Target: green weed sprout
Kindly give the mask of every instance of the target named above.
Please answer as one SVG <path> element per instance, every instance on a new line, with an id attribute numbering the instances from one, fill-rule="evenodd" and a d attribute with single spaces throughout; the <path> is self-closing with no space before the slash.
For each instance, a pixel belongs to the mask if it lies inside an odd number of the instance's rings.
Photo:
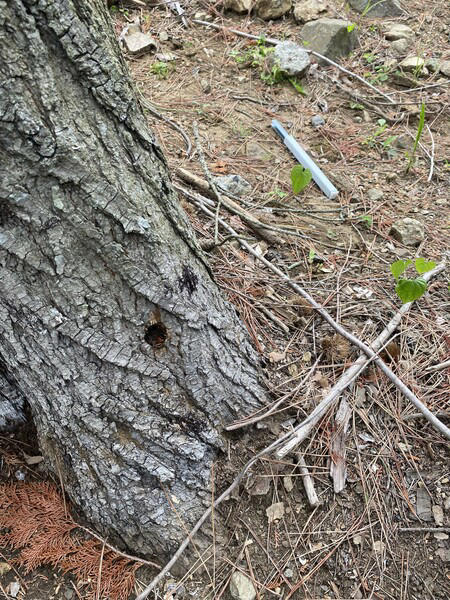
<path id="1" fill-rule="evenodd" d="M 414 144 L 406 169 L 406 174 L 409 171 L 414 161 L 415 154 L 422 134 L 425 122 L 425 103 L 422 102 L 420 116 Z"/>

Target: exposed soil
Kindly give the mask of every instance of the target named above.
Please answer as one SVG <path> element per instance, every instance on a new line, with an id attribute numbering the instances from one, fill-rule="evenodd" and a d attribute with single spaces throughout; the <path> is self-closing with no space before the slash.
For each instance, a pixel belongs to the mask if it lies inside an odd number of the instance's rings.
<path id="1" fill-rule="evenodd" d="M 149 112 L 149 124 L 161 144 L 176 184 L 198 193 L 175 174 L 180 166 L 205 179 L 191 126 L 197 121 L 202 151 L 212 175 L 240 174 L 253 186 L 240 207 L 285 232 L 272 231 L 279 243 L 268 243 L 248 228 L 242 218 L 221 209 L 221 216 L 261 254 L 311 293 L 342 325 L 366 342 L 373 341 L 400 306 L 388 265 L 399 259 L 421 257 L 440 262 L 449 246 L 449 80 L 438 73 L 421 73 L 416 83 L 400 86 L 395 67 L 388 73 L 383 66 L 391 55 L 380 24 L 388 20 L 368 19 L 331 0 L 328 15 L 356 22 L 361 46 L 340 64 L 369 80 L 399 103 L 393 106 L 334 67 L 313 69 L 302 82 L 304 96 L 287 81 L 268 86 L 261 78 L 261 70 L 241 59 L 258 49 L 257 43 L 228 32 L 191 24 L 188 29 L 163 5 L 142 10 L 143 29 L 160 40 L 159 57 L 152 54 L 128 60 L 139 92 L 155 110 L 181 127 L 192 142 L 192 154 L 187 156 L 185 139 L 168 123 Z M 415 409 L 378 369 L 370 367 L 343 396 L 352 410 L 345 442 L 347 475 L 344 491 L 334 494 L 329 465 L 342 459 L 332 445 L 342 432 L 335 422 L 337 403 L 301 446 L 281 461 L 269 456 L 259 462 L 234 496 L 219 507 L 215 515 L 217 536 L 206 569 L 198 562 L 183 579 L 167 578 L 156 598 L 230 599 L 227 585 L 236 567 L 254 580 L 258 599 L 367 598 L 393 600 L 446 599 L 450 597 L 450 480 L 448 442 Z M 229 454 L 216 466 L 215 497 L 228 486 L 247 460 L 308 415 L 358 354 L 280 279 L 240 248 L 238 240 L 228 240 L 207 253 L 217 279 L 244 320 L 264 363 L 275 401 L 285 397 L 275 413 L 258 424 L 230 433 Z M 384 359 L 428 408 L 449 424 L 450 370 L 433 368 L 450 358 L 448 267 L 404 318 Z M 450 31 L 448 3 L 444 0 L 426 3 L 408 2 L 409 16 L 390 21 L 407 23 L 417 33 L 410 54 L 449 60 L 448 46 Z M 341 192 L 335 200 L 328 200 L 312 182 L 298 197 L 291 192 L 290 171 L 296 162 L 270 127 L 273 117 L 279 120 L 313 157 Z M 224 25 L 259 36 L 298 41 L 299 27 L 291 16 L 270 23 L 221 11 L 219 1 L 186 3 L 186 15 Z M 84 598 L 83 589 L 59 574 L 41 569 L 28 576 L 12 569 L 0 575 L 3 596 L 12 580 L 21 582 L 18 597 L 31 600 Z M 406 247 L 390 236 L 391 224 L 402 217 L 411 217 L 423 223 L 427 235 L 419 247 Z M 180 193 L 180 198 L 201 243 L 214 241 L 215 223 Z M 2 480 L 24 467 L 18 441 L 2 438 Z M 297 463 L 299 451 L 305 460 L 320 502 L 315 509 L 309 505 Z M 406 173 L 422 102 L 426 104 L 426 125 L 410 171 Z M 113 12 L 117 34 L 139 9 Z M 270 523 L 265 509 L 283 502 L 284 515 Z M 321 115 L 326 123 L 318 130 L 310 124 L 312 115 Z M 169 583 L 180 583 L 178 596 L 167 593 Z M 147 582 L 156 574 L 142 569 L 137 575 Z M 373 100 L 370 108 L 357 99 L 367 95 Z M 229 235 L 218 226 L 219 242 Z M 26 477 L 40 477 L 30 467 Z"/>

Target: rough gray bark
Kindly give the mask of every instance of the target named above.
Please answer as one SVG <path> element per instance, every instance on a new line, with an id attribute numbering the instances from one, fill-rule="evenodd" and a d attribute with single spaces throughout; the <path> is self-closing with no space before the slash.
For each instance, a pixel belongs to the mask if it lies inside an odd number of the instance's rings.
<path id="1" fill-rule="evenodd" d="M 147 128 L 101 0 L 0 0 L 0 355 L 10 387 L 3 395 L 18 412 L 22 394 L 29 402 L 42 449 L 54 471 L 62 473 L 66 490 L 93 524 L 112 539 L 142 554 L 169 553 L 185 534 L 167 497 L 189 528 L 199 516 L 210 495 L 210 467 L 225 442 L 220 426 L 261 406 L 265 393 L 259 381 L 257 359 L 234 309 L 224 301 L 207 268 L 171 186 L 164 157 Z"/>

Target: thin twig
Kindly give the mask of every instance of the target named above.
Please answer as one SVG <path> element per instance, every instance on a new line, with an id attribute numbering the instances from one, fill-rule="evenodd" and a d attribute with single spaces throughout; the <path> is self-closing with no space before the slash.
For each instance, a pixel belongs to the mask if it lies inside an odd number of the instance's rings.
<path id="1" fill-rule="evenodd" d="M 447 360 L 447 361 L 434 365 L 432 365 L 430 366 L 425 369 L 426 372 L 434 371 L 438 371 L 446 369 L 448 367 L 450 367 L 450 360 Z"/>
<path id="2" fill-rule="evenodd" d="M 428 527 L 412 527 L 410 528 L 399 528 L 398 531 L 403 533 L 412 532 L 437 533 L 449 533 L 450 531 L 450 527 L 442 527 L 438 528 Z"/>
<path id="3" fill-rule="evenodd" d="M 429 174 L 427 180 L 428 184 L 431 181 L 433 175 L 434 165 L 434 157 L 435 147 L 434 138 L 432 134 L 431 130 L 428 124 L 426 124 L 427 129 L 429 133 L 431 140 L 431 150 L 430 165 L 430 169 Z"/>
<path id="4" fill-rule="evenodd" d="M 122 552 L 115 547 L 108 543 L 100 536 L 87 527 L 83 526 L 78 523 L 74 521 L 77 527 L 85 531 L 91 536 L 95 538 L 99 541 L 105 546 L 117 554 L 131 561 L 135 562 L 139 562 L 146 565 L 159 569 L 162 567 L 159 564 Z"/>
<path id="5" fill-rule="evenodd" d="M 105 547 L 105 541 L 102 546 L 101 554 L 100 559 L 98 576 L 97 585 L 96 596 L 96 600 L 101 600 L 101 584 L 102 570 L 103 562 Z"/>
<path id="6" fill-rule="evenodd" d="M 191 141 L 189 137 L 183 128 L 177 123 L 162 114 L 149 102 L 138 88 L 138 92 L 140 100 L 143 105 L 152 115 L 161 120 L 169 125 L 181 135 L 185 141 L 187 146 L 186 151 L 186 155 L 188 159 L 191 155 L 192 147 Z"/>

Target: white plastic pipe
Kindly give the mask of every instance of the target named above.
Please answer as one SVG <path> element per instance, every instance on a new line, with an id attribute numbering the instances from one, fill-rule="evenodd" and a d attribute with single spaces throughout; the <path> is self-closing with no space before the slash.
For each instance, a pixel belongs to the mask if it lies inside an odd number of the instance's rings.
<path id="1" fill-rule="evenodd" d="M 312 178 L 318 186 L 329 199 L 333 199 L 338 195 L 338 191 L 327 177 L 295 139 L 293 136 L 289 135 L 278 120 L 274 119 L 272 121 L 272 126 L 283 142 L 303 167 L 309 169 L 312 175 Z"/>

